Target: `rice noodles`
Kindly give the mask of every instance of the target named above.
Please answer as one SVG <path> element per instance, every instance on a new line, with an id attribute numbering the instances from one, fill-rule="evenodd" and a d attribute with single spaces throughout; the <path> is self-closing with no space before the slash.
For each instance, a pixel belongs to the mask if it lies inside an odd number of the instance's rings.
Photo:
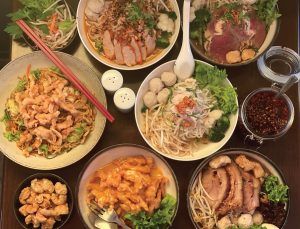
<path id="1" fill-rule="evenodd" d="M 209 115 L 216 101 L 210 94 L 209 90 L 205 89 L 202 90 L 198 88 L 197 83 L 195 79 L 191 78 L 176 84 L 172 88 L 172 94 L 166 104 L 158 104 L 151 108 L 146 110 L 144 114 L 145 126 L 144 132 L 146 137 L 155 148 L 171 155 L 182 156 L 191 155 L 199 140 L 205 141 L 205 136 L 211 127 L 210 122 Z M 182 113 L 182 101 L 190 103 L 191 107 L 187 107 Z"/>
<path id="2" fill-rule="evenodd" d="M 211 208 L 209 204 L 208 199 L 209 198 L 211 199 L 203 187 L 201 180 L 202 176 L 202 174 L 200 173 L 194 183 L 192 187 L 191 194 L 189 198 L 190 203 L 190 207 L 194 221 L 197 223 L 201 224 L 201 228 L 206 229 L 212 229 L 216 225 L 218 218 L 217 220 L 217 216 L 215 213 L 214 209 Z"/>

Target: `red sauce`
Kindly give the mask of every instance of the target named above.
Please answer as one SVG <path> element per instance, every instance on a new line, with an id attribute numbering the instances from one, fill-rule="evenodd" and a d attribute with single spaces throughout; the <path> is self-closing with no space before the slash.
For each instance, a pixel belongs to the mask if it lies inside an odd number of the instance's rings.
<path id="1" fill-rule="evenodd" d="M 265 92 L 260 92 L 251 97 L 246 106 L 246 118 L 248 122 L 250 129 L 257 135 L 262 137 L 275 135 L 281 132 L 286 126 L 288 122 L 290 114 L 288 105 L 286 101 L 282 98 L 274 98 L 276 92 L 268 91 L 263 91 Z"/>

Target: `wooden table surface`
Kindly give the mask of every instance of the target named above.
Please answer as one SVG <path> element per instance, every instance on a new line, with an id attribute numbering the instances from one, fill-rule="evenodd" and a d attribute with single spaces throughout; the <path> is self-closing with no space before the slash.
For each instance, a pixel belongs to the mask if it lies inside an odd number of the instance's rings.
<path id="1" fill-rule="evenodd" d="M 298 176 L 300 164 L 300 129 L 298 89 L 295 85 L 287 94 L 292 100 L 295 107 L 295 119 L 292 127 L 285 136 L 274 142 L 267 142 L 258 150 L 274 161 L 282 171 L 290 188 L 291 202 L 291 209 L 285 229 L 295 229 L 300 228 L 300 222 L 299 218 L 300 210 L 300 180 Z M 114 124 L 107 123 L 103 136 L 94 149 L 80 161 L 72 165 L 62 169 L 50 171 L 64 178 L 69 184 L 74 192 L 78 176 L 81 170 L 88 159 L 101 149 L 115 144 L 126 143 L 133 143 L 147 146 L 140 135 L 136 126 L 133 112 L 126 114 L 122 114 L 115 109 L 111 96 L 107 95 L 108 107 L 109 111 L 117 118 Z M 3 163 L 3 168 L 1 220 L 0 228 L 10 229 L 21 228 L 15 218 L 12 207 L 15 191 L 20 182 L 28 176 L 38 172 L 18 165 L 5 157 Z M 298 35 L 299 23 L 298 25 L 299 4 L 298 0 L 282 1 L 278 4 L 282 14 L 280 31 L 275 43 L 277 45 L 287 46 L 298 52 Z M 201 161 L 201 160 L 190 162 L 180 162 L 167 159 L 174 171 L 178 179 L 180 192 L 180 199 L 179 210 L 173 224 L 172 228 L 193 228 L 186 206 L 186 193 L 189 180 L 194 170 Z M 266 86 L 270 86 L 271 83 L 260 76 L 255 62 L 246 66 L 227 69 L 232 84 L 237 87 L 240 104 L 248 93 L 257 88 Z M 160 64 L 170 60 L 175 59 L 179 52 L 181 41 L 181 33 L 177 42 L 169 54 L 157 64 L 143 70 L 123 72 L 125 80 L 125 86 L 132 88 L 136 93 L 139 86 L 148 73 Z M 83 50 L 78 36 L 72 46 L 66 52 L 79 56 L 85 55 L 90 63 L 100 72 L 107 70 L 107 67 L 96 61 Z M 230 140 L 222 149 L 238 147 L 246 148 L 237 129 Z M 83 228 L 76 208 L 74 208 L 71 218 L 64 227 L 65 229 Z M 76 10 L 78 0 L 72 0 L 71 3 Z M 83 54 L 75 53 L 81 47 Z M 179 1 L 180 6 L 182 7 L 182 1 Z M 1 14 L 4 9 L 0 9 Z M 3 25 L 1 20 L 1 29 Z M 199 59 L 197 55 L 194 56 Z"/>

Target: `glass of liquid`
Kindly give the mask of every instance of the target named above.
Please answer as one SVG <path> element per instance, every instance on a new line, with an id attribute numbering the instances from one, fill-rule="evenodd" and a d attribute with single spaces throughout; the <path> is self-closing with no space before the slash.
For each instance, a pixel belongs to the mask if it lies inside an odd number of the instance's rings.
<path id="1" fill-rule="evenodd" d="M 296 52 L 291 49 L 285 47 L 279 46 L 272 46 L 267 52 L 258 59 L 257 65 L 261 75 L 275 83 L 282 85 L 286 83 L 292 76 L 296 76 L 299 82 L 300 76 L 300 57 Z"/>

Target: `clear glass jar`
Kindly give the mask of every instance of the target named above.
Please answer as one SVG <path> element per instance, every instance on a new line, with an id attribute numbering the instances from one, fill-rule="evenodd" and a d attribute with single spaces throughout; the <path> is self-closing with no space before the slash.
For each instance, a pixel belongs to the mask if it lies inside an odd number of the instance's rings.
<path id="1" fill-rule="evenodd" d="M 258 59 L 257 63 L 258 69 L 261 75 L 266 78 L 272 81 L 281 85 L 285 83 L 294 75 L 298 78 L 298 82 L 300 78 L 300 56 L 296 52 L 291 49 L 285 47 L 279 46 L 272 46 L 267 52 Z"/>
<path id="2" fill-rule="evenodd" d="M 243 102 L 240 111 L 240 115 L 239 126 L 244 138 L 244 142 L 251 145 L 258 147 L 262 145 L 265 140 L 275 140 L 281 137 L 289 130 L 292 125 L 294 118 L 294 107 L 292 102 L 289 97 L 285 94 L 283 94 L 280 98 L 284 100 L 285 101 L 289 111 L 289 114 L 286 126 L 279 132 L 277 134 L 265 136 L 262 136 L 254 131 L 251 127 L 251 126 L 247 120 L 247 114 L 246 109 L 249 102 L 252 97 L 257 94 L 261 92 L 274 92 L 274 96 L 275 96 L 279 89 L 273 86 L 274 87 L 266 88 L 260 88 L 255 90 L 248 95 Z"/>

